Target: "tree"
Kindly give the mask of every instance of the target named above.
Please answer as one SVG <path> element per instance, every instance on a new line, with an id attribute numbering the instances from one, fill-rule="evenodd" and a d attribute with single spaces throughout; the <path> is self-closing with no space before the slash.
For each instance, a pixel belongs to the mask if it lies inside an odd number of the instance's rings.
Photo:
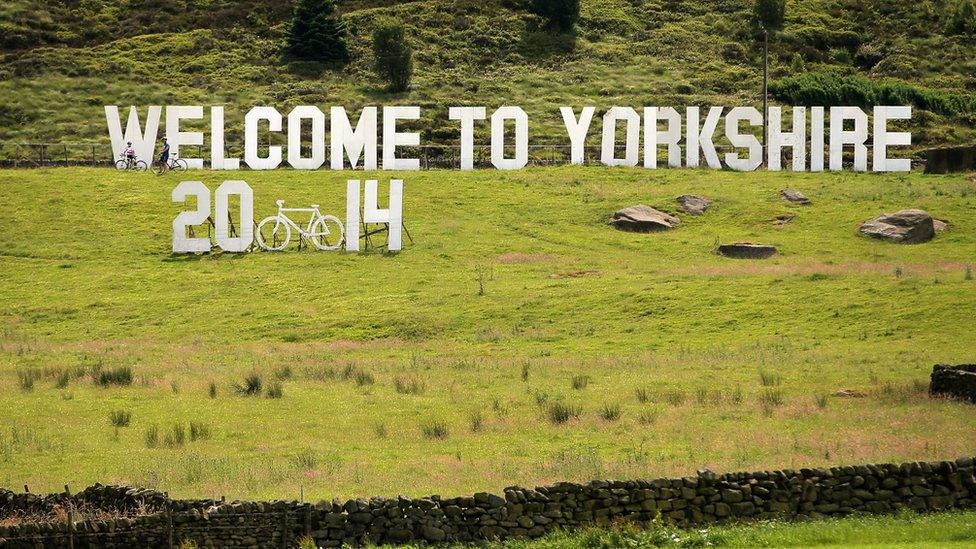
<path id="1" fill-rule="evenodd" d="M 532 0 L 532 11 L 547 20 L 550 26 L 564 32 L 571 30 L 574 24 L 578 21 L 580 14 L 580 0 Z"/>
<path id="2" fill-rule="evenodd" d="M 349 54 L 346 43 L 347 27 L 336 12 L 337 0 L 298 0 L 289 27 L 286 32 L 287 52 L 295 58 L 328 62 L 343 62 L 348 60 Z"/>
<path id="3" fill-rule="evenodd" d="M 754 21 L 758 27 L 762 28 L 771 33 L 781 30 L 783 28 L 785 19 L 785 8 L 786 0 L 756 0 L 754 7 Z"/>
<path id="4" fill-rule="evenodd" d="M 412 49 L 405 36 L 405 29 L 401 22 L 391 19 L 381 19 L 377 23 L 373 33 L 374 68 L 379 77 L 386 81 L 390 90 L 396 92 L 406 91 L 409 87 L 411 79 L 413 66 L 412 61 Z"/>
<path id="5" fill-rule="evenodd" d="M 963 0 L 958 3 L 954 13 L 949 22 L 948 29 L 951 34 L 969 34 L 976 35 L 976 9 L 973 4 L 972 0 Z"/>

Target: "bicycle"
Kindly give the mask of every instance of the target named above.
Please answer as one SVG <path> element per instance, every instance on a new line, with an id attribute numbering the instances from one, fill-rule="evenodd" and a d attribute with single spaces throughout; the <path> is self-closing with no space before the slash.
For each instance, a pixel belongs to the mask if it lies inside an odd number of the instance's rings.
<path id="1" fill-rule="evenodd" d="M 179 159 L 174 155 L 166 162 L 170 171 L 188 170 L 188 163 L 183 159 Z M 162 167 L 163 165 L 161 161 L 157 161 L 154 165 L 154 170 L 157 175 L 161 175 L 164 173 Z"/>
<path id="2" fill-rule="evenodd" d="M 128 157 L 123 153 L 115 164 L 117 169 L 123 171 L 130 170 L 140 171 L 145 171 L 149 168 L 145 161 L 138 160 L 134 157 Z"/>
<path id="3" fill-rule="evenodd" d="M 307 208 L 284 208 L 284 200 L 277 200 L 278 213 L 274 216 L 267 217 L 257 226 L 256 239 L 259 246 L 266 251 L 281 251 L 290 243 L 292 229 L 297 230 L 301 237 L 309 240 L 318 249 L 324 251 L 338 250 L 344 243 L 345 238 L 344 227 L 341 221 L 335 216 L 320 214 L 319 205 L 314 204 Z M 287 212 L 296 213 L 310 213 L 310 219 L 306 229 L 301 227 L 287 216 Z"/>

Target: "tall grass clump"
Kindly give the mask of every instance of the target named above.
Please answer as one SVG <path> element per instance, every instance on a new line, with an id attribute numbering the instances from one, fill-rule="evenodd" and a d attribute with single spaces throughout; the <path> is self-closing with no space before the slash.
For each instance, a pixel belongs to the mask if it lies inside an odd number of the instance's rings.
<path id="1" fill-rule="evenodd" d="M 563 424 L 573 419 L 578 418 L 582 412 L 581 407 L 577 407 L 558 401 L 550 403 L 547 407 L 546 413 L 550 422 L 554 424 Z"/>
<path id="2" fill-rule="evenodd" d="M 480 432 L 483 427 L 483 414 L 479 411 L 473 411 L 469 416 L 469 423 L 471 432 Z"/>
<path id="3" fill-rule="evenodd" d="M 278 381 L 274 381 L 268 385 L 265 394 L 266 398 L 273 399 L 279 399 L 283 397 L 283 384 Z"/>
<path id="4" fill-rule="evenodd" d="M 256 372 L 252 372 L 246 376 L 241 384 L 235 384 L 234 388 L 237 393 L 244 396 L 257 396 L 262 393 L 263 385 L 262 376 Z"/>
<path id="5" fill-rule="evenodd" d="M 604 420 L 613 422 L 619 420 L 622 414 L 621 407 L 619 404 L 615 404 L 605 403 L 601 408 L 599 412 L 600 417 Z"/>
<path id="6" fill-rule="evenodd" d="M 31 392 L 34 388 L 35 381 L 40 378 L 40 371 L 35 368 L 27 368 L 25 369 L 17 370 L 18 384 L 22 392 Z"/>
<path id="7" fill-rule="evenodd" d="M 430 420 L 421 424 L 420 429 L 423 436 L 428 439 L 435 439 L 442 440 L 448 438 L 449 434 L 449 431 L 446 423 L 440 420 Z"/>
<path id="8" fill-rule="evenodd" d="M 208 394 L 209 398 L 214 399 L 216 398 L 218 393 L 217 390 L 217 386 L 215 382 L 210 380 L 208 388 Z"/>
<path id="9" fill-rule="evenodd" d="M 205 440 L 211 439 L 212 435 L 211 428 L 207 423 L 192 421 L 189 424 L 189 437 L 190 441 Z"/>
<path id="10" fill-rule="evenodd" d="M 159 429 L 157 424 L 152 424 L 147 427 L 144 437 L 145 443 L 147 448 L 155 448 L 159 446 Z"/>
<path id="11" fill-rule="evenodd" d="M 686 397 L 684 393 L 678 390 L 673 390 L 666 393 L 665 400 L 669 405 L 674 406 L 679 406 L 684 403 Z"/>
<path id="12" fill-rule="evenodd" d="M 181 447 L 185 444 L 187 437 L 186 428 L 180 423 L 174 423 L 167 432 L 163 435 L 163 445 L 169 448 L 176 448 Z"/>
<path id="13" fill-rule="evenodd" d="M 419 395 L 423 393 L 425 389 L 425 383 L 418 376 L 404 376 L 398 375 L 394 377 L 394 387 L 397 393 L 402 394 L 406 394 Z"/>
<path id="14" fill-rule="evenodd" d="M 132 384 L 133 378 L 132 369 L 128 366 L 120 366 L 122 367 L 107 369 L 99 369 L 95 374 L 94 380 L 96 385 L 104 388 L 112 385 L 123 386 L 128 386 Z"/>
<path id="15" fill-rule="evenodd" d="M 124 410 L 117 410 L 109 413 L 109 417 L 111 425 L 117 428 L 121 428 L 129 426 L 131 421 L 131 412 Z"/>
<path id="16" fill-rule="evenodd" d="M 763 387 L 775 387 L 781 385 L 782 381 L 782 376 L 778 373 L 765 370 L 760 370 L 759 373 L 761 383 Z"/>
<path id="17" fill-rule="evenodd" d="M 635 390 L 636 397 L 638 402 L 643 404 L 650 401 L 650 394 L 648 390 L 644 387 L 640 387 Z"/>
<path id="18" fill-rule="evenodd" d="M 577 390 L 582 390 L 586 388 L 590 380 L 589 376 L 583 375 L 577 375 L 572 378 L 571 385 L 572 389 Z"/>

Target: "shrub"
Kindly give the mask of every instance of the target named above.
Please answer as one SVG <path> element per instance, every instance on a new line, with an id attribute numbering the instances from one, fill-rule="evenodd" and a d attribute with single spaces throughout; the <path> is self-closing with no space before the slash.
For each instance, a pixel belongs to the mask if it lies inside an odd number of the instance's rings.
<path id="1" fill-rule="evenodd" d="M 374 69 L 379 77 L 386 82 L 389 90 L 395 92 L 403 92 L 409 88 L 413 70 L 412 55 L 412 49 L 406 39 L 404 26 L 401 22 L 391 19 L 385 18 L 377 21 L 373 34 Z"/>
<path id="2" fill-rule="evenodd" d="M 330 62 L 345 62 L 350 58 L 346 42 L 347 27 L 336 12 L 337 0 L 299 0 L 295 5 L 294 14 L 286 32 L 286 51 L 295 58 L 307 60 Z"/>
<path id="3" fill-rule="evenodd" d="M 795 105 L 818 106 L 847 106 L 872 107 L 876 105 L 908 105 L 945 115 L 958 115 L 976 112 L 976 97 L 928 89 L 893 80 L 885 80 L 875 81 L 860 75 L 845 75 L 833 72 L 811 72 L 770 82 L 770 93 L 780 100 Z"/>
<path id="4" fill-rule="evenodd" d="M 235 391 L 239 394 L 245 396 L 256 396 L 261 394 L 263 386 L 262 376 L 257 372 L 253 372 L 246 376 L 242 384 L 235 385 Z"/>
<path id="5" fill-rule="evenodd" d="M 575 390 L 580 390 L 585 389 L 588 385 L 589 381 L 589 377 L 585 375 L 577 375 L 572 378 L 571 386 Z"/>
<path id="6" fill-rule="evenodd" d="M 960 0 L 949 22 L 947 31 L 951 34 L 964 35 L 962 34 L 976 35 L 976 9 L 973 4 L 972 0 Z"/>
<path id="7" fill-rule="evenodd" d="M 579 417 L 582 412 L 580 408 L 576 407 L 560 402 L 552 402 L 547 408 L 547 416 L 551 423 L 556 424 L 562 424 Z"/>
<path id="8" fill-rule="evenodd" d="M 579 20 L 580 14 L 580 0 L 532 0 L 532 11 L 536 14 L 546 19 L 550 27 L 563 32 L 571 30 L 574 24 Z"/>
<path id="9" fill-rule="evenodd" d="M 191 421 L 189 424 L 189 437 L 191 441 L 204 440 L 209 440 L 211 437 L 211 430 L 210 426 L 204 423 Z"/>
<path id="10" fill-rule="evenodd" d="M 754 5 L 753 12 L 754 23 L 760 28 L 763 28 L 770 32 L 775 32 L 782 29 L 785 21 L 785 14 L 786 0 L 756 0 Z"/>
<path id="11" fill-rule="evenodd" d="M 443 421 L 437 420 L 432 420 L 421 424 L 421 431 L 424 437 L 430 439 L 445 439 L 448 437 L 449 433 L 447 425 Z"/>
<path id="12" fill-rule="evenodd" d="M 270 399 L 279 399 L 283 397 L 283 386 L 281 382 L 276 381 L 268 385 L 266 392 L 266 397 Z"/>
<path id="13" fill-rule="evenodd" d="M 610 404 L 608 403 L 603 405 L 599 412 L 601 418 L 607 421 L 616 421 L 620 419 L 622 413 L 621 408 L 619 404 Z"/>
<path id="14" fill-rule="evenodd" d="M 128 427 L 131 421 L 131 412 L 123 410 L 111 411 L 109 417 L 111 425 L 117 428 Z"/>
<path id="15" fill-rule="evenodd" d="M 111 385 L 126 386 L 131 385 L 133 378 L 132 369 L 126 365 L 121 367 L 107 370 L 99 369 L 95 375 L 95 384 L 102 387 L 107 387 Z"/>

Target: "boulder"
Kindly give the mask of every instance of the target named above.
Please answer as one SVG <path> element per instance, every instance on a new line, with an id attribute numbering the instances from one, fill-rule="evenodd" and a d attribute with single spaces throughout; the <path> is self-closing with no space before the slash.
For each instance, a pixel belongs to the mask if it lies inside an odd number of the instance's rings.
<path id="1" fill-rule="evenodd" d="M 705 197 L 696 195 L 683 195 L 676 198 L 676 200 L 684 212 L 697 216 L 704 214 L 711 204 L 711 200 Z"/>
<path id="2" fill-rule="evenodd" d="M 780 191 L 780 196 L 785 200 L 792 203 L 797 204 L 804 205 L 808 205 L 812 202 L 807 197 L 800 192 L 794 189 L 784 189 Z"/>
<path id="3" fill-rule="evenodd" d="M 609 224 L 620 230 L 631 232 L 637 232 L 642 233 L 664 231 L 677 227 L 681 223 L 678 218 L 645 205 L 641 204 L 619 210 L 613 214 Z"/>
<path id="4" fill-rule="evenodd" d="M 926 211 L 915 209 L 906 209 L 893 214 L 886 214 L 864 222 L 859 228 L 859 234 L 905 244 L 927 242 L 935 236 L 935 226 L 933 218 Z"/>
<path id="5" fill-rule="evenodd" d="M 733 244 L 720 245 L 718 248 L 718 253 L 726 257 L 741 259 L 765 259 L 771 257 L 777 253 L 777 249 L 773 246 L 760 244 L 748 243 L 735 243 Z"/>
<path id="6" fill-rule="evenodd" d="M 946 396 L 976 403 L 976 364 L 968 365 L 935 365 L 931 375 L 930 394 L 934 396 Z"/>

